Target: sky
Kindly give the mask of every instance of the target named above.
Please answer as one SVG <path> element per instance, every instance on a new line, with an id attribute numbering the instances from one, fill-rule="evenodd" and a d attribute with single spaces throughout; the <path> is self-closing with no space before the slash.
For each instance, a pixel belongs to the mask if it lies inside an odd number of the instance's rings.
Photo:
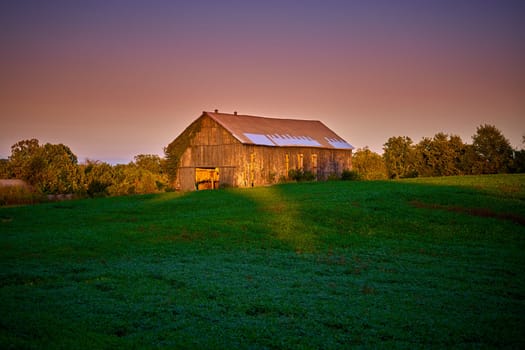
<path id="1" fill-rule="evenodd" d="M 381 154 L 383 145 L 391 136 L 409 136 L 416 143 L 439 132 L 458 135 L 468 144 L 479 125 L 494 124 L 510 141 L 513 147 L 521 149 L 525 126 L 525 1 L 495 0 L 269 0 L 261 1 L 207 0 L 178 1 L 146 0 L 17 0 L 0 2 L 0 158 L 8 158 L 12 144 L 20 140 L 36 138 L 42 143 L 62 143 L 70 147 L 81 161 L 87 158 L 116 163 L 128 163 L 137 154 L 163 154 L 163 149 L 205 110 L 273 117 L 320 120 L 356 148 L 367 147 Z"/>

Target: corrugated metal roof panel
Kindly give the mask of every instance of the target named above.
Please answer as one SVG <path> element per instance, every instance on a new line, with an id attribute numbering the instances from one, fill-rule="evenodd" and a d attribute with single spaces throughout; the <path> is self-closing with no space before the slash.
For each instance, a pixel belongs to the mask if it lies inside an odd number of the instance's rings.
<path id="1" fill-rule="evenodd" d="M 353 146 L 341 139 L 332 139 L 326 138 L 327 142 L 333 146 L 334 148 L 349 149 L 353 149 Z"/>
<path id="2" fill-rule="evenodd" d="M 280 146 L 295 146 L 318 147 L 322 147 L 322 145 L 316 140 L 309 136 L 302 136 L 280 135 L 269 135 L 269 138 L 275 143 Z"/>
<path id="3" fill-rule="evenodd" d="M 271 146 L 275 146 L 276 144 L 268 137 L 266 135 L 249 133 L 245 133 L 243 134 L 251 140 L 254 144 Z"/>
<path id="4" fill-rule="evenodd" d="M 233 114 L 206 112 L 204 113 L 220 124 L 242 143 L 269 146 L 283 146 L 316 147 L 340 149 L 354 149 L 351 145 L 322 123 L 323 122 L 313 120 L 283 119 L 272 118 Z"/>

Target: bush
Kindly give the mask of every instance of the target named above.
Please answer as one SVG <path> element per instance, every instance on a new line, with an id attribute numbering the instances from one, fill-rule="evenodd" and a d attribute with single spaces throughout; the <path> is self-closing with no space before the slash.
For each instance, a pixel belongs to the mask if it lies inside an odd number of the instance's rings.
<path id="1" fill-rule="evenodd" d="M 346 181 L 353 181 L 360 180 L 360 176 L 358 172 L 356 171 L 350 170 L 344 169 L 341 176 L 341 180 Z"/>
<path id="2" fill-rule="evenodd" d="M 167 184 L 158 180 L 155 180 L 155 184 L 156 184 L 157 191 L 165 191 L 167 187 Z"/>
<path id="3" fill-rule="evenodd" d="M 316 177 L 311 171 L 306 171 L 299 169 L 292 169 L 291 171 L 290 169 L 288 176 L 290 180 L 293 180 L 298 182 L 305 181 L 313 181 L 317 178 Z"/>
<path id="4" fill-rule="evenodd" d="M 340 180 L 340 176 L 336 173 L 330 173 L 327 178 L 328 181 L 336 181 Z"/>
<path id="5" fill-rule="evenodd" d="M 409 171 L 404 175 L 400 178 L 415 178 L 419 176 L 418 172 L 415 170 L 411 170 Z"/>
<path id="6" fill-rule="evenodd" d="M 110 185 L 109 183 L 105 183 L 101 181 L 97 180 L 94 180 L 90 182 L 88 186 L 87 193 L 89 197 L 102 197 L 107 196 L 108 192 L 107 190 Z"/>

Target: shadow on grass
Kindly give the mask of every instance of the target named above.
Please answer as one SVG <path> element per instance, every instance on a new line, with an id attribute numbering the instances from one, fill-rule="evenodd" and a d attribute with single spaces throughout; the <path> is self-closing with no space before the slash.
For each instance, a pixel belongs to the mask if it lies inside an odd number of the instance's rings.
<path id="1" fill-rule="evenodd" d="M 141 217 L 142 222 L 134 227 L 152 243 L 159 244 L 163 242 L 172 244 L 183 243 L 227 249 L 268 249 L 277 248 L 299 252 L 314 252 L 319 246 L 319 236 L 312 216 L 301 202 L 301 196 L 309 196 L 308 187 L 301 187 L 299 194 L 289 190 L 295 186 L 291 184 L 249 189 L 232 189 L 216 191 L 201 191 L 182 194 L 163 194 L 149 199 Z"/>
<path id="2" fill-rule="evenodd" d="M 148 212 L 155 213 L 151 220 L 146 219 L 142 225 L 142 233 L 148 236 L 151 243 L 189 244 L 216 249 L 262 249 L 283 248 L 287 250 L 312 251 L 316 244 L 314 235 L 306 230 L 299 203 L 283 194 L 279 186 L 250 189 L 232 189 L 216 191 L 201 191 L 175 195 L 160 195 L 148 201 Z"/>
<path id="3" fill-rule="evenodd" d="M 253 191 L 246 191 L 241 194 L 242 198 L 247 198 L 256 203 L 257 211 L 257 220 L 263 220 L 268 230 L 268 235 L 282 242 L 298 253 L 303 252 L 312 252 L 317 248 L 318 240 L 316 235 L 308 224 L 309 220 L 309 216 L 302 207 L 300 202 L 292 197 L 283 190 L 283 186 L 275 186 Z"/>
<path id="4" fill-rule="evenodd" d="M 142 227 L 142 233 L 155 232 L 150 238 L 155 242 L 191 242 L 216 248 L 280 248 L 298 253 L 313 253 L 326 248 L 343 248 L 353 244 L 357 239 L 361 242 L 368 240 L 376 231 L 385 229 L 384 213 L 390 210 L 392 203 L 388 202 L 389 198 L 382 198 L 385 183 L 369 184 L 319 183 L 287 184 L 249 189 L 232 189 L 217 191 L 201 191 L 178 195 L 162 195 L 151 199 L 148 203 L 150 207 L 147 211 L 154 214 L 149 223 Z M 356 189 L 348 194 L 348 188 Z"/>

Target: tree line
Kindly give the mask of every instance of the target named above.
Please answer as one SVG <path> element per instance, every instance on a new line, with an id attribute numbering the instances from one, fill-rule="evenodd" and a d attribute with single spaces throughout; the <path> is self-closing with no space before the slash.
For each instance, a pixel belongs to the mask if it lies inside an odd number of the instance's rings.
<path id="1" fill-rule="evenodd" d="M 0 159 L 0 178 L 9 179 L 22 179 L 31 186 L 31 192 L 42 195 L 73 194 L 78 197 L 118 196 L 122 195 L 152 193 L 166 190 L 168 186 L 168 179 L 164 167 L 164 160 L 157 155 L 142 154 L 135 156 L 133 161 L 128 164 L 111 165 L 97 160 L 87 160 L 83 163 L 79 163 L 76 155 L 65 144 L 40 144 L 37 139 L 19 141 L 11 147 L 11 154 L 8 159 Z M 12 189 L 9 191 L 19 191 L 19 189 Z"/>
<path id="2" fill-rule="evenodd" d="M 410 177 L 421 177 L 507 173 L 525 173 L 525 150 L 515 150 L 499 129 L 492 125 L 485 124 L 479 126 L 473 136 L 471 144 L 464 143 L 458 135 L 450 135 L 440 132 L 431 137 L 423 137 L 416 145 L 410 137 L 404 136 L 390 137 L 383 146 L 383 156 L 371 151 L 367 148 L 358 149 L 353 156 L 353 169 L 362 179 L 394 179 Z M 522 141 L 525 145 L 525 135 Z"/>

